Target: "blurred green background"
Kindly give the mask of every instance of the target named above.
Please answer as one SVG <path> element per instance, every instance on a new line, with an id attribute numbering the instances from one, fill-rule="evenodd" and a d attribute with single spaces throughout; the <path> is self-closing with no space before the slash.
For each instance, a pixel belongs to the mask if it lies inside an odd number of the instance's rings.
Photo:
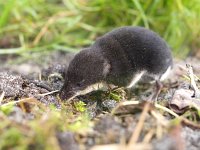
<path id="1" fill-rule="evenodd" d="M 25 52 L 36 52 L 56 50 L 71 51 L 78 51 L 81 47 L 85 47 L 91 44 L 95 39 L 97 37 L 111 30 L 116 27 L 129 25 L 136 26 L 144 26 L 158 32 L 169 44 L 173 50 L 174 55 L 180 57 L 185 57 L 188 53 L 197 51 L 200 45 L 199 43 L 200 37 L 200 0 L 0 0 L 0 54 L 9 54 L 14 53 L 21 54 Z"/>

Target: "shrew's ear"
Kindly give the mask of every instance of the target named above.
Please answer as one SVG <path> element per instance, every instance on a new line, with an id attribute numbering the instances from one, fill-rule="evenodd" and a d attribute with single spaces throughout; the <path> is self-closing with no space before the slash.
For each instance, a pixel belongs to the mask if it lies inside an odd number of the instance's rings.
<path id="1" fill-rule="evenodd" d="M 104 60 L 103 67 L 103 76 L 106 77 L 108 73 L 109 73 L 111 68 L 111 64 L 106 60 Z"/>

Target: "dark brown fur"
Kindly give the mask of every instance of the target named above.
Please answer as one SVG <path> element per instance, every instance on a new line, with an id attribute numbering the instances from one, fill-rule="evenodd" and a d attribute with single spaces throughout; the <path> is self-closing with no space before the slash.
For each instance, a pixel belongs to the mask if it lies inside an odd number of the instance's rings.
<path id="1" fill-rule="evenodd" d="M 170 49 L 166 42 L 158 35 L 156 33 L 144 28 L 140 27 L 122 27 L 114 30 L 108 33 L 97 39 L 97 40 L 94 44 L 78 53 L 71 62 L 67 71 L 64 85 L 61 90 L 60 95 L 61 99 L 67 99 L 74 95 L 78 91 L 84 90 L 87 86 L 94 84 L 98 82 L 105 82 L 119 86 L 127 86 L 131 81 L 133 75 L 140 71 L 144 70 L 146 71 L 146 75 L 159 77 L 166 71 L 169 66 L 172 66 L 173 63 Z"/>

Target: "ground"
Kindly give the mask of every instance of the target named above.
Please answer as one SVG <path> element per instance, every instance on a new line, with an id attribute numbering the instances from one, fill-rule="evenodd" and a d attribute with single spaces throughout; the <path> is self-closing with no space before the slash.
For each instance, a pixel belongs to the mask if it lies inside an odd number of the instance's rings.
<path id="1" fill-rule="evenodd" d="M 0 57 L 0 118 L 1 122 L 0 129 L 0 149 L 59 149 L 68 150 L 89 149 L 96 150 L 109 148 L 114 150 L 121 149 L 159 149 L 167 149 L 189 149 L 194 150 L 200 148 L 200 112 L 199 114 L 200 103 L 198 98 L 192 97 L 194 93 L 191 88 L 190 79 L 186 65 L 191 63 L 195 75 L 197 76 L 195 82 L 199 84 L 198 74 L 200 76 L 200 61 L 196 58 L 190 57 L 185 60 L 175 60 L 173 70 L 170 76 L 163 84 L 163 88 L 159 96 L 157 104 L 151 104 L 147 102 L 149 96 L 154 90 L 154 84 L 148 84 L 140 83 L 133 88 L 131 94 L 122 88 L 93 92 L 86 95 L 77 97 L 71 102 L 62 101 L 58 96 L 58 92 L 64 81 L 64 71 L 75 54 L 63 52 L 53 52 L 51 53 L 44 53 L 43 55 L 35 53 L 22 57 L 14 55 L 10 56 L 5 55 Z"/>

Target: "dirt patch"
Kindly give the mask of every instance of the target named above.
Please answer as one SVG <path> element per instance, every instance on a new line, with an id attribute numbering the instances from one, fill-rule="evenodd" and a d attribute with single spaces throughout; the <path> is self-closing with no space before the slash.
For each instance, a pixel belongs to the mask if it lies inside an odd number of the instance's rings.
<path id="1" fill-rule="evenodd" d="M 2 107 L 0 116 L 0 120 L 6 123 L 5 128 L 0 128 L 0 133 L 5 133 L 0 136 L 5 140 L 7 135 L 13 126 L 26 136 L 32 137 L 33 142 L 26 143 L 30 149 L 46 147 L 34 138 L 39 137 L 45 134 L 43 139 L 48 139 L 51 144 L 61 149 L 77 150 L 78 149 L 89 149 L 96 145 L 108 145 L 113 144 L 126 145 L 136 131 L 139 120 L 140 121 L 143 110 L 143 105 L 134 104 L 121 107 L 113 112 L 119 104 L 118 99 L 125 102 L 128 96 L 122 94 L 122 91 L 98 91 L 90 93 L 86 95 L 77 97 L 72 103 L 63 102 L 59 99 L 57 90 L 60 90 L 64 81 L 65 69 L 74 55 L 61 52 L 56 52 L 39 56 L 33 56 L 33 59 L 22 61 L 16 64 L 7 62 L 11 59 L 20 60 L 17 56 L 10 57 L 9 59 L 5 57 L 1 62 L 0 75 L 0 94 L 5 93 L 1 102 Z M 142 130 L 137 138 L 137 143 L 150 144 L 152 149 L 194 149 L 199 149 L 199 145 L 200 129 L 195 129 L 187 124 L 179 123 L 166 123 L 176 119 L 173 115 L 163 111 L 159 111 L 152 105 L 147 114 L 143 123 Z M 178 88 L 183 87 L 189 88 L 189 81 L 183 76 L 188 74 L 184 64 L 189 63 L 193 65 L 195 74 L 200 76 L 200 60 L 193 58 L 189 58 L 184 61 L 176 61 L 173 72 L 169 80 L 164 83 L 164 87 L 158 98 L 159 104 L 167 107 L 175 92 Z M 139 84 L 134 89 L 130 99 L 142 101 L 147 99 L 153 90 L 153 85 Z M 32 121 L 38 121 L 37 124 L 44 124 L 49 121 L 45 128 L 51 129 L 53 133 L 43 133 L 41 130 L 42 135 L 35 131 L 40 130 L 40 125 L 36 126 L 26 125 Z M 195 110 L 189 108 L 190 115 L 184 114 L 187 118 L 193 117 L 198 124 L 200 120 Z M 11 111 L 3 109 L 4 105 L 15 101 Z M 82 128 L 86 123 L 88 130 L 83 132 Z M 18 101 L 26 99 L 23 105 Z M 4 149 L 10 147 L 4 143 Z M 35 99 L 43 104 L 36 104 Z M 51 134 L 51 141 L 46 135 Z M 16 127 L 16 123 L 21 125 L 23 127 Z M 32 131 L 35 135 L 27 134 Z M 54 116 L 54 118 L 50 120 L 50 116 Z M 49 109 L 54 106 L 53 111 Z M 51 120 L 56 120 L 54 124 Z M 17 144 L 10 145 L 15 147 Z M 86 120 L 84 114 L 87 114 Z M 40 105 L 45 105 L 45 108 Z M 48 93 L 54 91 L 56 92 L 50 93 Z M 36 128 L 38 130 L 32 130 Z"/>

